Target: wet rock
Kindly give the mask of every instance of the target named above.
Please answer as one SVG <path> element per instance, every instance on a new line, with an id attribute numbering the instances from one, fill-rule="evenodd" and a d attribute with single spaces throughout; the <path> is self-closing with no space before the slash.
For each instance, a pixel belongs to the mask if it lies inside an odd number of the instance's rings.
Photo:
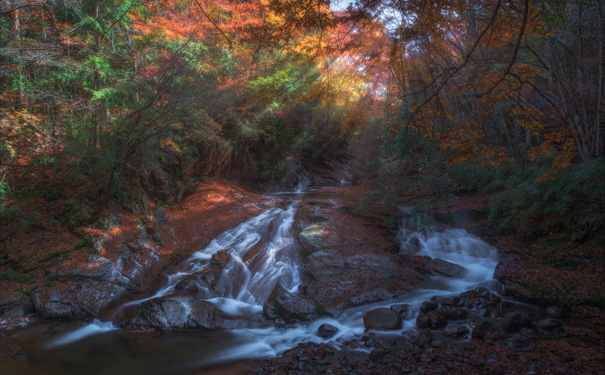
<path id="1" fill-rule="evenodd" d="M 417 335 L 413 340 L 413 344 L 419 347 L 424 347 L 428 345 L 433 341 L 433 337 L 430 329 L 425 329 L 420 331 L 419 331 Z"/>
<path id="2" fill-rule="evenodd" d="M 460 295 L 460 297 L 465 298 L 484 298 L 490 293 L 489 289 L 488 289 L 484 287 L 477 287 L 472 290 L 465 292 Z"/>
<path id="3" fill-rule="evenodd" d="M 219 267 L 220 269 L 224 269 L 231 259 L 231 256 L 227 250 L 222 250 L 217 252 L 217 253 L 212 255 L 211 261 L 211 265 L 215 267 Z"/>
<path id="4" fill-rule="evenodd" d="M 387 308 L 378 308 L 380 309 L 373 310 L 365 314 L 363 319 L 365 328 L 368 329 L 380 329 L 393 330 L 400 329 L 402 324 L 401 315 L 397 311 Z"/>
<path id="5" fill-rule="evenodd" d="M 428 316 L 430 320 L 430 325 L 432 329 L 442 330 L 447 324 L 447 321 L 440 313 L 436 312 L 429 312 Z"/>
<path id="6" fill-rule="evenodd" d="M 491 322 L 487 321 L 484 321 L 480 322 L 474 327 L 472 331 L 471 336 L 473 338 L 483 339 L 487 335 L 495 330 L 494 326 Z"/>
<path id="7" fill-rule="evenodd" d="M 465 268 L 460 266 L 456 264 L 451 263 L 438 258 L 436 258 L 431 260 L 430 266 L 433 272 L 441 274 L 446 276 L 453 277 L 459 277 L 465 272 Z"/>
<path id="8" fill-rule="evenodd" d="M 485 300 L 492 302 L 499 303 L 502 301 L 501 297 L 491 292 L 489 292 L 485 297 L 484 296 Z"/>
<path id="9" fill-rule="evenodd" d="M 403 318 L 406 312 L 409 310 L 410 306 L 409 304 L 398 304 L 391 306 L 391 310 L 392 309 L 398 312 L 402 317 Z"/>
<path id="10" fill-rule="evenodd" d="M 199 290 L 199 287 L 196 281 L 192 279 L 186 279 L 179 281 L 175 286 L 175 290 L 183 292 L 191 295 L 195 295 Z"/>
<path id="11" fill-rule="evenodd" d="M 519 312 L 506 312 L 502 320 L 502 328 L 509 331 L 518 330 L 524 327 L 531 327 L 531 320 L 527 314 Z"/>
<path id="12" fill-rule="evenodd" d="M 426 314 L 428 312 L 436 310 L 438 307 L 438 303 L 430 301 L 424 301 L 421 306 L 420 309 L 420 311 Z"/>
<path id="13" fill-rule="evenodd" d="M 338 328 L 326 323 L 324 324 L 323 324 L 319 327 L 317 332 L 317 336 L 322 338 L 327 339 L 332 337 L 338 333 Z"/>
<path id="14" fill-rule="evenodd" d="M 445 299 L 441 301 L 441 305 L 446 306 L 452 307 L 461 306 L 465 303 L 463 301 L 460 297 L 456 296 L 454 296 Z"/>
<path id="15" fill-rule="evenodd" d="M 139 225 L 140 232 L 138 237 L 130 240 L 131 241 L 126 242 L 126 246 L 134 253 L 142 253 L 150 249 L 150 241 L 145 226 Z"/>
<path id="16" fill-rule="evenodd" d="M 273 301 L 266 304 L 263 308 L 265 315 L 269 318 L 274 315 L 285 320 L 286 322 L 290 322 L 294 320 L 304 321 L 313 319 L 317 317 L 317 305 L 313 300 L 301 295 L 282 290 L 277 295 Z M 273 314 L 267 312 L 272 310 Z"/>
<path id="17" fill-rule="evenodd" d="M 449 320 L 462 320 L 466 319 L 469 315 L 468 311 L 464 309 L 459 308 L 455 308 L 445 307 L 444 308 L 440 310 L 441 315 L 446 319 Z"/>
<path id="18" fill-rule="evenodd" d="M 418 315 L 416 322 L 417 327 L 423 329 L 427 329 L 431 328 L 431 320 L 428 315 Z"/>
<path id="19" fill-rule="evenodd" d="M 119 299 L 127 292 L 125 287 L 108 282 L 97 283 L 89 280 L 78 284 L 74 284 L 66 288 L 47 288 L 33 295 L 32 300 L 36 310 L 43 318 L 71 320 L 96 316 L 102 308 Z"/>
<path id="20" fill-rule="evenodd" d="M 325 221 L 323 222 L 315 223 L 305 227 L 298 237 L 300 244 L 307 253 L 312 254 L 318 251 L 328 249 L 338 245 L 339 241 L 337 235 L 337 230 L 334 223 Z"/>
<path id="21" fill-rule="evenodd" d="M 166 298 L 158 298 L 153 300 L 147 301 L 124 312 L 125 317 L 117 324 L 128 329 L 146 329 L 151 327 L 162 330 L 167 329 L 192 329 L 215 330 L 224 328 L 226 317 L 223 312 L 216 308 L 210 303 L 185 296 L 173 296 Z"/>
<path id="22" fill-rule="evenodd" d="M 406 254 L 412 255 L 417 253 L 417 252 L 421 250 L 421 243 L 418 237 L 414 236 L 413 236 L 411 237 L 410 237 L 406 240 L 401 242 L 400 249 L 400 253 L 405 255 Z"/>
<path id="23" fill-rule="evenodd" d="M 540 329 L 547 330 L 552 330 L 561 327 L 562 325 L 561 321 L 554 319 L 550 318 L 546 318 L 538 322 L 537 326 L 535 327 Z"/>
<path id="24" fill-rule="evenodd" d="M 387 290 L 383 288 L 380 288 L 373 290 L 362 293 L 350 299 L 347 303 L 348 307 L 353 307 L 378 301 L 382 301 L 387 300 L 396 296 L 396 294 Z"/>
<path id="25" fill-rule="evenodd" d="M 566 314 L 566 312 L 563 308 L 556 306 L 551 306 L 553 307 L 549 307 L 546 311 L 547 315 L 553 318 L 560 319 L 565 318 Z"/>

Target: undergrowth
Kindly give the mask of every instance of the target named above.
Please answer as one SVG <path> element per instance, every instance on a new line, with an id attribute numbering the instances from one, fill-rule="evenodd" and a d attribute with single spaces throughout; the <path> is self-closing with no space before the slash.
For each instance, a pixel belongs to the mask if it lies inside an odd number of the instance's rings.
<path id="1" fill-rule="evenodd" d="M 506 182 L 506 189 L 492 198 L 489 220 L 491 225 L 506 232 L 517 233 L 526 237 L 535 237 L 555 233 L 566 233 L 575 241 L 583 241 L 603 230 L 605 219 L 603 200 L 605 196 L 605 170 L 602 158 L 579 164 L 574 165 L 560 172 L 551 180 L 529 179 L 522 179 L 518 176 L 511 176 Z"/>

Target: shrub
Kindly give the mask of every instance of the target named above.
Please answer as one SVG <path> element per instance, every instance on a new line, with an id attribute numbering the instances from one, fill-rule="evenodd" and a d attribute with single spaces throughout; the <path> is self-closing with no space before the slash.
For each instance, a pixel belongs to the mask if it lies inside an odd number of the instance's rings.
<path id="1" fill-rule="evenodd" d="M 554 232 L 563 232 L 571 235 L 572 239 L 581 241 L 603 229 L 603 223 L 605 219 L 603 201 L 605 194 L 605 170 L 602 158 L 574 165 L 565 170 L 561 171 L 552 179 L 543 181 L 535 179 L 522 179 L 514 177 L 507 181 L 507 189 L 493 198 L 489 218 L 490 224 L 506 231 L 514 231 L 528 237 L 538 236 Z"/>

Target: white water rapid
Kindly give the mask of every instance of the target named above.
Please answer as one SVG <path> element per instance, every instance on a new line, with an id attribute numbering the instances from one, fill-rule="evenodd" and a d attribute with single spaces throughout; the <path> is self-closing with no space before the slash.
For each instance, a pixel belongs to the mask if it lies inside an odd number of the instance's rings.
<path id="1" fill-rule="evenodd" d="M 433 296 L 446 297 L 457 295 L 479 285 L 493 289 L 496 284 L 493 280 L 494 271 L 497 264 L 497 250 L 488 244 L 464 230 L 447 228 L 430 234 L 423 234 L 417 231 L 417 225 L 409 220 L 403 222 L 397 237 L 401 245 L 401 254 L 427 256 L 440 259 L 464 267 L 465 271 L 457 278 L 435 276 L 423 287 L 394 299 L 344 310 L 337 316 L 299 324 L 278 329 L 262 318 L 263 306 L 278 283 L 295 294 L 301 282 L 297 243 L 292 228 L 298 202 L 293 203 L 286 209 L 272 209 L 246 221 L 216 238 L 205 248 L 195 253 L 179 267 L 178 271 L 168 276 L 165 285 L 152 296 L 127 303 L 119 308 L 138 304 L 151 299 L 170 295 L 175 292 L 175 286 L 186 278 L 193 280 L 210 266 L 214 255 L 224 250 L 231 256 L 225 267 L 216 286 L 210 289 L 202 283 L 196 283 L 203 299 L 224 312 L 230 318 L 240 319 L 246 323 L 223 332 L 228 344 L 209 349 L 203 353 L 203 358 L 180 365 L 193 368 L 200 366 L 251 358 L 260 358 L 274 356 L 303 342 L 330 342 L 336 347 L 364 333 L 363 317 L 369 310 L 401 304 L 409 304 L 402 330 L 380 333 L 399 335 L 416 329 L 415 321 L 421 304 Z M 57 339 L 50 346 L 68 345 L 87 336 L 116 329 L 112 324 L 98 321 Z M 318 327 L 325 323 L 338 327 L 338 333 L 330 339 L 324 339 L 317 336 Z"/>

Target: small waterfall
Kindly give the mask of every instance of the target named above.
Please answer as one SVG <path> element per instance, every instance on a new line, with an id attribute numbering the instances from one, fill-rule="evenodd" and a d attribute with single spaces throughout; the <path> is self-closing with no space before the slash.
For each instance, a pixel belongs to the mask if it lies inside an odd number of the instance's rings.
<path id="1" fill-rule="evenodd" d="M 152 296 L 125 303 L 118 307 L 112 316 L 117 315 L 122 309 L 174 293 L 178 283 L 187 278 L 194 280 L 200 289 L 198 295 L 233 318 L 249 318 L 262 314 L 263 306 L 278 283 L 291 292 L 296 292 L 301 281 L 296 248 L 296 241 L 292 233 L 297 201 L 284 210 L 279 208 L 268 210 L 259 215 L 248 220 L 212 240 L 210 244 L 203 249 L 196 252 L 181 265 L 178 272 L 167 276 L 167 282 Z M 103 322 L 95 321 L 51 343 L 48 347 L 55 347 L 69 344 L 82 339 L 116 329 L 112 322 Z M 230 259 L 223 269 L 215 288 L 209 288 L 197 277 L 210 267 L 214 256 L 222 251 L 226 251 Z"/>
<path id="2" fill-rule="evenodd" d="M 410 212 L 404 210 L 405 216 L 402 220 L 396 240 L 400 243 L 400 254 L 407 255 L 427 256 L 440 259 L 464 267 L 468 272 L 459 280 L 460 292 L 464 291 L 472 285 L 491 280 L 493 279 L 495 269 L 498 263 L 498 253 L 497 249 L 463 229 L 443 228 L 442 232 L 434 229 L 438 226 L 430 222 L 422 224 L 431 229 L 425 233 L 418 231 L 419 223 L 411 217 Z"/>
<path id="3" fill-rule="evenodd" d="M 402 221 L 397 238 L 401 246 L 401 255 L 415 255 L 441 259 L 465 268 L 466 272 L 457 277 L 433 276 L 424 288 L 420 288 L 394 299 L 347 309 L 335 317 L 323 317 L 311 322 L 304 322 L 284 328 L 269 326 L 262 319 L 263 306 L 268 300 L 271 293 L 278 284 L 292 292 L 297 292 L 301 281 L 296 241 L 292 229 L 298 202 L 294 202 L 286 209 L 272 209 L 248 220 L 218 236 L 205 248 L 191 255 L 153 296 L 124 304 L 120 308 L 139 304 L 145 301 L 179 292 L 177 287 L 178 283 L 188 280 L 196 284 L 198 291 L 196 295 L 224 312 L 230 318 L 249 323 L 234 326 L 223 337 L 229 344 L 214 348 L 208 348 L 202 357 L 182 366 L 196 367 L 249 358 L 260 358 L 274 356 L 303 342 L 329 342 L 338 347 L 349 340 L 360 337 L 365 331 L 363 319 L 366 312 L 381 307 L 390 307 L 397 304 L 409 305 L 401 330 L 388 334 L 399 334 L 416 329 L 416 320 L 422 302 L 437 296 L 441 298 L 457 295 L 478 285 L 490 286 L 497 263 L 497 250 L 488 244 L 464 230 L 440 227 L 440 231 L 422 233 L 417 222 L 410 217 Z M 96 322 L 72 332 L 51 343 L 50 347 L 70 344 L 85 337 L 117 329 L 112 323 Z M 340 330 L 334 337 L 327 339 L 317 336 L 318 327 L 326 322 Z M 204 273 L 210 271 L 216 261 L 222 262 L 213 287 L 204 281 Z"/>

